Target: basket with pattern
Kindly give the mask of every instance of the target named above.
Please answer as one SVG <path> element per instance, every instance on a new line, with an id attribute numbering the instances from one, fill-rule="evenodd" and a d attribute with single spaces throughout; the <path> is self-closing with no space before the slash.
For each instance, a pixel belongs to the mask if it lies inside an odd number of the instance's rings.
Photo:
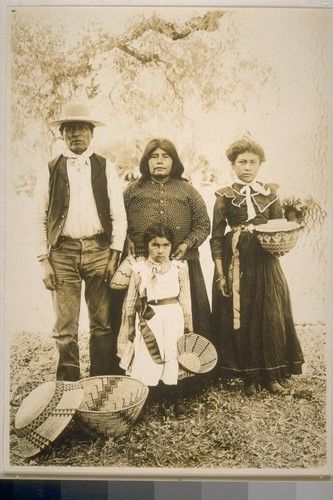
<path id="1" fill-rule="evenodd" d="M 187 371 L 194 373 L 206 373 L 213 369 L 217 362 L 218 357 L 217 352 L 213 344 L 209 340 L 204 337 L 194 333 L 190 334 L 184 335 L 179 338 L 177 342 L 177 358 L 180 365 Z"/>
<path id="2" fill-rule="evenodd" d="M 77 409 L 81 403 L 84 392 L 80 382 L 73 382 L 57 381 L 55 382 L 45 382 L 34 389 L 22 402 L 15 416 L 15 432 L 18 442 L 20 454 L 26 459 L 38 454 L 52 444 L 64 430 L 74 416 Z"/>
<path id="3" fill-rule="evenodd" d="M 280 256 L 290 251 L 296 244 L 299 236 L 299 232 L 303 226 L 293 221 L 288 221 L 285 219 L 272 219 L 265 223 L 254 227 L 261 247 L 268 252 Z"/>
<path id="4" fill-rule="evenodd" d="M 77 421 L 81 429 L 91 437 L 95 438 L 99 436 L 110 437 L 118 437 L 123 435 L 129 430 L 131 425 L 136 421 L 142 409 L 148 395 L 148 387 L 138 380 L 125 376 L 98 376 L 84 379 L 80 381 L 84 391 L 83 399 L 77 411 L 76 416 Z"/>

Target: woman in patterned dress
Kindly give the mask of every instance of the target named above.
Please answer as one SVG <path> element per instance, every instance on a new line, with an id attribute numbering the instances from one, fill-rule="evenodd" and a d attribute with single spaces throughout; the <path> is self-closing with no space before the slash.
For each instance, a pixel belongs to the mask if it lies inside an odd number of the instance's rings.
<path id="1" fill-rule="evenodd" d="M 124 193 L 124 199 L 128 222 L 127 243 L 127 252 L 138 257 L 144 255 L 143 235 L 148 226 L 156 222 L 167 224 L 175 234 L 175 247 L 172 258 L 179 261 L 184 260 L 188 263 L 191 293 L 192 312 L 194 332 L 211 339 L 211 311 L 203 275 L 199 259 L 199 248 L 210 234 L 210 222 L 204 200 L 195 188 L 183 177 L 184 167 L 173 143 L 166 139 L 153 139 L 147 145 L 140 161 L 140 171 L 142 175 L 139 179 L 128 185 Z"/>
<path id="2" fill-rule="evenodd" d="M 211 249 L 215 267 L 212 306 L 213 335 L 219 349 L 219 369 L 224 376 L 243 378 L 245 394 L 252 395 L 256 393 L 259 382 L 274 394 L 285 394 L 284 381 L 292 374 L 300 374 L 304 360 L 294 325 L 288 285 L 280 265 L 279 258 L 262 249 L 253 230 L 255 225 L 266 223 L 270 219 L 282 218 L 283 214 L 277 191 L 278 186 L 274 184 L 263 184 L 255 180 L 265 156 L 262 147 L 250 139 L 245 138 L 232 144 L 226 152 L 237 179 L 232 185 L 221 188 L 216 193 L 211 242 Z"/>

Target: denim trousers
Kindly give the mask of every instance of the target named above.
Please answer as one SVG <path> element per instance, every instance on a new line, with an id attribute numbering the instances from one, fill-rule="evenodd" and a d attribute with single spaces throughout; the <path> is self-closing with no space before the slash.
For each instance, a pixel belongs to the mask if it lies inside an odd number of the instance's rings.
<path id="1" fill-rule="evenodd" d="M 85 299 L 88 311 L 90 335 L 89 342 L 90 368 L 90 376 L 113 374 L 114 370 L 116 342 L 116 336 L 112 331 L 110 320 L 111 302 L 109 285 L 105 280 L 106 267 L 109 261 L 111 252 L 107 236 L 103 234 L 91 238 L 73 239 L 61 237 L 56 246 L 51 248 L 50 255 L 50 262 L 54 270 L 56 281 L 56 289 L 52 293 L 53 303 L 56 319 L 52 334 L 54 338 L 59 355 L 56 376 L 58 380 L 77 381 L 80 377 L 80 368 L 78 334 L 82 284 L 85 284 Z"/>

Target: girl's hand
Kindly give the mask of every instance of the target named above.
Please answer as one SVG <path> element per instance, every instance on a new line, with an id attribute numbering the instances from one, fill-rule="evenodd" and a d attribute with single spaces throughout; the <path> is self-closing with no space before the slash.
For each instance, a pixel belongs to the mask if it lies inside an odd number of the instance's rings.
<path id="1" fill-rule="evenodd" d="M 128 332 L 128 340 L 133 343 L 134 342 L 135 334 L 135 327 L 131 328 L 130 328 Z"/>
<path id="2" fill-rule="evenodd" d="M 226 277 L 222 277 L 217 280 L 217 287 L 221 294 L 225 297 L 230 297 L 231 294 L 230 293 L 228 282 Z"/>
<path id="3" fill-rule="evenodd" d="M 135 315 L 131 315 L 129 316 L 128 317 L 128 340 L 131 342 L 133 342 L 135 337 Z"/>
<path id="4" fill-rule="evenodd" d="M 194 333 L 193 332 L 193 327 L 191 317 L 185 316 L 184 321 L 184 333 L 185 335 Z"/>

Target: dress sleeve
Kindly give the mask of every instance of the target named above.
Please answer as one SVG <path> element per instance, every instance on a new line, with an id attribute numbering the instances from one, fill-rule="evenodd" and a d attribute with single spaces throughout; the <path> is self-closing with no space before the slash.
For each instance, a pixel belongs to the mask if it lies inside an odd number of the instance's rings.
<path id="1" fill-rule="evenodd" d="M 218 193 L 216 195 L 217 197 L 215 202 L 213 214 L 212 235 L 210 240 L 210 244 L 212 256 L 213 259 L 222 259 L 222 241 L 227 225 L 227 209 L 225 196 Z"/>
<path id="2" fill-rule="evenodd" d="M 207 208 L 204 200 L 200 194 L 198 193 L 196 189 L 190 186 L 191 190 L 190 196 L 191 210 L 192 215 L 191 230 L 190 232 L 184 241 L 187 245 L 188 249 L 195 247 L 196 248 L 200 247 L 208 237 L 210 232 L 210 220 L 207 212 Z"/>
<path id="3" fill-rule="evenodd" d="M 135 304 L 137 299 L 139 295 L 139 287 L 141 279 L 139 273 L 135 271 L 133 271 L 131 275 L 131 276 L 127 293 L 125 301 L 125 312 L 127 316 L 131 316 L 135 315 Z"/>
<path id="4" fill-rule="evenodd" d="M 273 204 L 269 207 L 269 218 L 272 219 L 283 218 L 283 212 L 280 199 L 278 197 Z"/>
<path id="5" fill-rule="evenodd" d="M 186 262 L 179 269 L 179 283 L 180 291 L 178 299 L 183 311 L 184 316 L 188 316 L 191 315 L 191 302 L 190 287 L 188 269 Z"/>

